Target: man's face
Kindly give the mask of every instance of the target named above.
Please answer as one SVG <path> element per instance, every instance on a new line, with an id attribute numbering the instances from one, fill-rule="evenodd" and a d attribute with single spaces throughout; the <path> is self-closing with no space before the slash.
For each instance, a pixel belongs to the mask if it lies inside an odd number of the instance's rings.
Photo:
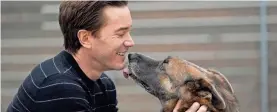
<path id="1" fill-rule="evenodd" d="M 125 55 L 127 54 L 128 48 L 133 46 L 135 44 L 134 43 L 130 35 L 131 26 L 132 24 L 132 20 L 130 12 L 128 6 L 123 6 L 125 7 L 109 7 L 105 8 L 103 12 L 104 14 L 104 19 L 105 17 L 104 23 L 97 36 L 92 42 L 92 57 L 93 57 L 101 64 L 102 64 L 105 70 L 119 70 L 124 68 L 125 64 Z"/>

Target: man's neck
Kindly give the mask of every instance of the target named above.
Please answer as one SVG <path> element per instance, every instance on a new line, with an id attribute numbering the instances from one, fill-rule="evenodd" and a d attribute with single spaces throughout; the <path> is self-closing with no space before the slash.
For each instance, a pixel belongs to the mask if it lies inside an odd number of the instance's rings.
<path id="1" fill-rule="evenodd" d="M 100 78 L 100 76 L 104 70 L 101 69 L 101 67 L 100 63 L 99 63 L 87 54 L 85 52 L 83 49 L 79 49 L 78 52 L 73 55 L 74 54 L 72 54 L 74 58 L 78 64 L 81 69 L 89 79 L 94 80 L 96 80 Z"/>

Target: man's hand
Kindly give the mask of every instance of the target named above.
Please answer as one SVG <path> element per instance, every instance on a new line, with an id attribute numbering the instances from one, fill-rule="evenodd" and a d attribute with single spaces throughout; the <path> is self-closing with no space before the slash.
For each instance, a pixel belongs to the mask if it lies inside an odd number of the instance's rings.
<path id="1" fill-rule="evenodd" d="M 188 110 L 185 111 L 188 112 L 207 112 L 207 107 L 205 106 L 201 106 L 200 108 L 200 104 L 196 102 L 194 103 L 193 104 Z M 181 106 L 181 100 L 179 100 L 176 105 L 176 106 L 173 111 L 174 112 L 179 112 L 177 111 Z"/>

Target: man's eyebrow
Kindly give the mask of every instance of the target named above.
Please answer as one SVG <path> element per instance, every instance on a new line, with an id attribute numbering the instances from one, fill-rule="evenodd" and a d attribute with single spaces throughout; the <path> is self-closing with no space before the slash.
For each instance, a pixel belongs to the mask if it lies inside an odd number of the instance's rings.
<path id="1" fill-rule="evenodd" d="M 131 29 L 131 27 L 122 27 L 118 29 L 114 32 L 117 32 L 127 30 Z"/>

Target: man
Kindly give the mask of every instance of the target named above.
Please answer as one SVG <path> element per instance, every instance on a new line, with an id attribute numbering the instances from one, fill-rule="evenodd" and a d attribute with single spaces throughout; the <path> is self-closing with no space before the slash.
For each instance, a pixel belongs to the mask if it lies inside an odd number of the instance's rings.
<path id="1" fill-rule="evenodd" d="M 24 80 L 12 102 L 9 106 L 7 111 L 10 112 L 14 111 L 41 112 L 68 112 L 75 111 L 104 112 L 118 112 L 115 86 L 109 77 L 102 72 L 109 70 L 119 70 L 123 69 L 125 65 L 124 60 L 129 47 L 135 46 L 130 34 L 132 19 L 126 1 L 63 1 L 60 6 L 59 13 L 59 24 L 64 37 L 64 44 L 65 50 L 61 52 L 52 58 L 44 61 L 38 65 L 33 69 L 28 77 Z M 202 107 L 198 110 L 200 104 L 194 104 L 190 110 L 192 112 L 204 112 L 206 108 Z M 177 104 L 176 109 L 180 106 Z"/>

